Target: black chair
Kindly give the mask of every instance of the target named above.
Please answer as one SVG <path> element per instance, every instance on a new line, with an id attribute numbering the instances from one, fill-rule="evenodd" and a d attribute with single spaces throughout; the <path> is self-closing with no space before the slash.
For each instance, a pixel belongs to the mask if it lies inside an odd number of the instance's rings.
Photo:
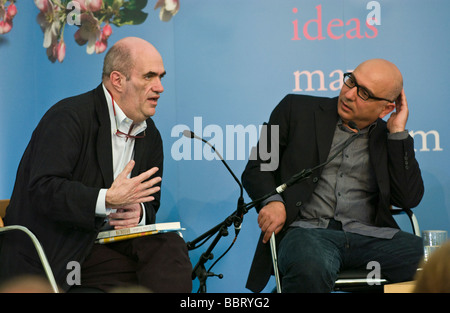
<path id="1" fill-rule="evenodd" d="M 369 279 L 370 270 L 346 270 L 339 273 L 334 288 L 335 291 L 352 292 L 378 292 L 383 291 L 383 286 L 389 282 L 385 277 L 381 276 L 376 278 L 370 277 Z M 393 215 L 406 214 L 408 217 L 412 227 L 412 231 L 415 235 L 420 237 L 420 231 L 418 221 L 412 210 L 395 208 L 391 207 L 391 212 Z M 278 272 L 277 257 L 276 253 L 275 238 L 273 234 L 270 243 L 276 283 L 276 292 L 281 293 L 281 284 Z"/>

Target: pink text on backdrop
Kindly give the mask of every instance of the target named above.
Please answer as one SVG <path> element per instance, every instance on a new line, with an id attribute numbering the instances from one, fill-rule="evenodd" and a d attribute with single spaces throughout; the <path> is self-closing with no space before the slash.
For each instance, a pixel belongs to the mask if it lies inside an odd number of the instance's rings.
<path id="1" fill-rule="evenodd" d="M 297 19 L 293 21 L 293 36 L 290 40 L 301 40 L 300 34 L 301 32 L 306 40 L 324 40 L 328 37 L 335 40 L 341 39 L 345 37 L 349 39 L 359 39 L 366 38 L 371 39 L 377 37 L 378 33 L 378 29 L 374 25 L 379 25 L 380 17 L 379 18 L 380 12 L 379 6 L 373 9 L 362 22 L 359 18 L 351 18 L 344 22 L 344 20 L 338 18 L 334 18 L 327 22 L 322 19 L 322 5 L 315 6 L 316 9 L 316 17 L 308 20 L 301 27 L 301 22 Z M 293 8 L 293 13 L 296 14 L 300 11 L 296 8 Z M 344 26 L 350 29 L 346 30 Z M 325 25 L 326 30 L 323 29 Z"/>

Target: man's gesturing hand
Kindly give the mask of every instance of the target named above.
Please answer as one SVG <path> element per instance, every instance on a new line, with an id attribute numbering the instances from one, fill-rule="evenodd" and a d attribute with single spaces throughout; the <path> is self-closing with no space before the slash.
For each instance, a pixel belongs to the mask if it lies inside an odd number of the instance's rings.
<path id="1" fill-rule="evenodd" d="M 152 187 L 161 181 L 161 177 L 155 177 L 149 180 L 149 178 L 157 172 L 158 168 L 155 167 L 132 178 L 128 178 L 135 164 L 135 163 L 132 159 L 117 177 L 106 193 L 106 207 L 111 208 L 122 208 L 131 204 L 142 203 L 148 202 L 154 200 L 153 194 L 160 190 L 159 186 Z"/>

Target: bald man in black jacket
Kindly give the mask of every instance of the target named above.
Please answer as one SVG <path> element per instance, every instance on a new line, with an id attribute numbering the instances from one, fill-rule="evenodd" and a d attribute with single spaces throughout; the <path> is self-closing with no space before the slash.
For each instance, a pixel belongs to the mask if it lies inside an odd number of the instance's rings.
<path id="1" fill-rule="evenodd" d="M 287 95 L 272 112 L 268 125 L 268 139 L 276 126 L 279 133 L 279 141 L 268 149 L 278 152 L 279 166 L 270 170 L 261 166 L 268 162 L 259 157 L 250 159 L 242 176 L 243 184 L 251 199 L 257 199 L 269 193 L 303 169 L 312 168 L 324 162 L 339 149 L 344 141 L 354 135 L 356 130 L 349 127 L 349 121 L 353 122 L 361 133 L 343 152 L 327 165 L 314 171 L 309 178 L 291 186 L 280 195 L 273 196 L 265 201 L 257 208 L 259 225 L 262 231 L 257 247 L 247 283 L 249 289 L 256 292 L 261 291 L 269 279 L 272 269 L 268 240 L 274 232 L 277 236 L 279 265 L 283 292 L 328 292 L 332 290 L 339 270 L 346 268 L 365 268 L 369 261 L 379 261 L 382 273 L 393 281 L 411 280 L 423 253 L 422 241 L 416 236 L 400 231 L 390 212 L 391 205 L 406 208 L 416 207 L 422 199 L 424 189 L 420 169 L 415 157 L 413 140 L 405 128 L 409 113 L 401 74 L 395 65 L 385 60 L 373 59 L 360 64 L 353 73 L 344 74 L 344 83 L 338 98 L 326 98 L 296 95 Z M 387 122 L 381 119 L 391 113 Z M 384 254 L 375 249 L 387 249 Z"/>

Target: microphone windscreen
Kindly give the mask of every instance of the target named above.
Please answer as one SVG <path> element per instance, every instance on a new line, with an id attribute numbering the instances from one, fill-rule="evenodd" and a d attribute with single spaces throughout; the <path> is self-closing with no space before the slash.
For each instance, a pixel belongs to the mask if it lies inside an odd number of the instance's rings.
<path id="1" fill-rule="evenodd" d="M 349 127 L 359 132 L 360 131 L 355 122 L 353 121 L 349 121 L 348 124 Z"/>
<path id="2" fill-rule="evenodd" d="M 194 138 L 194 133 L 192 131 L 188 130 L 184 130 L 183 133 L 184 136 L 190 138 Z"/>

